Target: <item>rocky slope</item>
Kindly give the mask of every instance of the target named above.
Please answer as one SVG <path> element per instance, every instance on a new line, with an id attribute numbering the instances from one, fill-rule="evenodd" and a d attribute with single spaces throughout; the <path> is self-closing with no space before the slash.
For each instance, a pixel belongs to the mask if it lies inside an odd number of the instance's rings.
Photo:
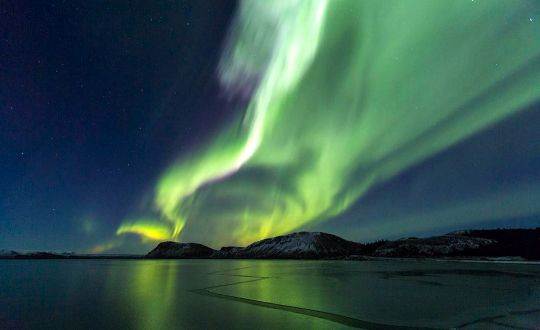
<path id="1" fill-rule="evenodd" d="M 41 251 L 23 252 L 19 252 L 11 250 L 0 250 L 0 258 L 3 259 L 60 259 L 72 257 L 72 254 L 68 253 L 63 253 L 45 252 Z"/>
<path id="2" fill-rule="evenodd" d="M 194 243 L 182 243 L 168 242 L 160 243 L 155 249 L 148 253 L 146 257 L 151 258 L 235 258 L 258 259 L 311 259 L 343 257 L 353 254 L 361 249 L 361 244 L 348 241 L 334 235 L 318 232 L 299 232 L 286 235 L 265 239 L 254 243 L 246 247 L 224 247 L 217 251 L 203 245 Z"/>
<path id="3" fill-rule="evenodd" d="M 487 245 L 467 252 L 470 256 L 491 256 L 495 257 L 512 256 L 520 256 L 526 259 L 533 260 L 540 260 L 540 227 L 533 229 L 506 229 L 484 230 L 469 230 L 454 232 L 453 234 L 465 237 L 482 238 L 490 239 L 496 241 L 496 244 Z"/>
<path id="4" fill-rule="evenodd" d="M 454 256 L 462 254 L 466 252 L 497 243 L 495 240 L 483 238 L 461 236 L 459 235 L 444 235 L 435 237 L 423 238 L 409 238 L 386 242 L 376 249 L 372 255 L 379 257 L 423 257 L 446 256 Z"/>
<path id="5" fill-rule="evenodd" d="M 348 241 L 334 235 L 318 232 L 301 232 L 265 239 L 254 243 L 246 247 L 224 247 L 217 251 L 203 245 L 190 243 L 185 244 L 170 242 L 161 243 L 146 256 L 153 258 L 213 258 L 234 259 L 238 258 L 253 259 L 360 259 L 364 256 L 369 257 L 397 257 L 401 258 L 414 257 L 517 257 L 532 260 L 540 260 L 540 228 L 531 229 L 470 230 L 450 233 L 445 235 L 425 238 L 409 238 L 392 241 L 381 241 L 365 244 Z"/>
<path id="6" fill-rule="evenodd" d="M 466 230 L 454 232 L 444 235 L 425 238 L 409 238 L 392 241 L 379 241 L 367 244 L 351 242 L 334 235 L 320 232 L 300 232 L 266 239 L 253 243 L 246 247 L 224 247 L 217 251 L 201 244 L 191 243 L 161 242 L 144 257 L 149 258 L 209 258 L 232 259 L 242 258 L 249 259 L 336 259 L 359 260 L 375 257 L 396 257 L 400 258 L 415 257 L 487 257 L 491 258 L 508 257 L 513 257 L 530 260 L 540 260 L 540 228 L 529 229 Z M 58 258 L 75 259 L 94 259 L 98 258 L 109 259 L 113 258 L 134 259 L 143 257 L 132 255 L 82 255 L 71 253 L 37 252 L 23 252 L 8 250 L 0 250 L 0 259 L 54 259 Z"/>
<path id="7" fill-rule="evenodd" d="M 196 243 L 183 243 L 171 242 L 169 241 L 160 243 L 151 251 L 145 256 L 148 258 L 206 258 L 210 256 L 216 251 L 204 245 Z"/>
<path id="8" fill-rule="evenodd" d="M 300 232 L 266 239 L 254 243 L 242 249 L 237 250 L 233 255 L 238 258 L 289 259 L 308 259 L 329 258 L 344 257 L 349 255 L 358 253 L 361 248 L 361 244 L 345 240 L 335 235 L 319 232 Z"/>
<path id="9" fill-rule="evenodd" d="M 227 246 L 229 247 L 223 247 L 219 250 L 214 252 L 215 253 L 211 256 L 214 258 L 225 259 L 239 258 L 240 251 L 244 249 L 245 248 L 241 247 Z"/>
<path id="10" fill-rule="evenodd" d="M 0 252 L 0 257 L 5 258 L 13 258 L 20 254 L 15 251 L 11 250 L 7 250 L 1 249 Z"/>

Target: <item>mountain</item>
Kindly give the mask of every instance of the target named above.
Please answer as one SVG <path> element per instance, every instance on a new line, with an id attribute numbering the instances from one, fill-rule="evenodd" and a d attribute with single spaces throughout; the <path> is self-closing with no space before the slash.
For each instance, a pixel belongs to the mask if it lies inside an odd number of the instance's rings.
<path id="1" fill-rule="evenodd" d="M 520 256 L 526 259 L 535 260 L 540 260 L 540 228 L 534 229 L 506 229 L 484 230 L 469 230 L 457 232 L 457 234 L 463 237 L 480 238 L 478 237 L 494 240 L 496 244 L 487 245 L 475 250 L 467 251 L 470 256 L 479 256 L 486 255 L 495 257 L 510 256 Z"/>
<path id="2" fill-rule="evenodd" d="M 216 251 L 204 245 L 196 243 L 180 243 L 168 241 L 160 243 L 151 251 L 145 256 L 148 258 L 206 258 L 210 256 Z"/>
<path id="3" fill-rule="evenodd" d="M 15 251 L 11 250 L 7 250 L 1 249 L 0 252 L 0 257 L 3 258 L 12 258 L 20 254 Z"/>
<path id="4" fill-rule="evenodd" d="M 143 257 L 139 255 L 111 254 L 77 254 L 73 252 L 62 252 L 30 251 L 20 252 L 22 251 L 4 250 L 0 250 L 0 259 L 137 259 Z"/>
<path id="5" fill-rule="evenodd" d="M 468 254 L 464 252 L 477 250 L 483 247 L 496 244 L 498 242 L 491 239 L 476 237 L 471 237 L 456 235 L 445 235 L 426 238 L 407 238 L 394 241 L 390 241 L 383 244 L 374 251 L 372 255 L 379 257 L 423 257 L 446 256 L 454 256 L 462 254 Z"/>
<path id="6" fill-rule="evenodd" d="M 147 258 L 202 258 L 209 257 L 219 259 L 235 259 L 239 258 L 248 259 L 309 259 L 332 258 L 340 258 L 355 254 L 361 250 L 362 244 L 357 243 L 345 240 L 335 235 L 319 232 L 299 232 L 286 235 L 269 238 L 258 241 L 246 247 L 224 247 L 217 251 L 203 245 L 192 243 L 183 243 L 167 242 L 161 243 L 153 250 L 147 254 Z"/>
<path id="7" fill-rule="evenodd" d="M 19 252 L 11 250 L 0 250 L 0 258 L 3 259 L 58 259 L 67 258 L 71 255 L 66 254 L 62 254 L 50 252 L 34 251 L 36 252 Z"/>
<path id="8" fill-rule="evenodd" d="M 238 258 L 240 253 L 244 248 L 245 247 L 226 246 L 228 247 L 223 247 L 219 250 L 214 252 L 212 256 L 213 258 L 224 259 L 229 259 Z"/>
<path id="9" fill-rule="evenodd" d="M 308 259 L 331 258 L 342 257 L 357 253 L 361 248 L 361 244 L 345 240 L 335 235 L 319 232 L 299 232 L 290 234 L 266 239 L 253 243 L 245 248 L 235 251 L 234 256 L 238 258 L 261 259 Z"/>
<path id="10" fill-rule="evenodd" d="M 486 258 L 512 257 L 530 260 L 540 260 L 540 228 L 533 229 L 503 229 L 481 230 L 465 230 L 452 232 L 444 235 L 425 238 L 416 238 L 412 237 L 391 241 L 379 241 L 366 244 L 349 241 L 335 235 L 319 232 L 300 232 L 264 239 L 251 244 L 246 247 L 223 247 L 218 251 L 202 244 L 192 243 L 162 242 L 146 255 L 145 258 L 179 258 L 250 259 L 339 259 L 356 260 L 385 257 L 394 258 L 420 258 L 424 257 L 435 258 L 441 257 L 450 258 Z M 143 257 L 134 255 L 91 255 L 68 253 L 40 252 L 21 252 L 9 250 L 0 250 L 0 259 L 137 259 Z"/>
<path id="11" fill-rule="evenodd" d="M 146 256 L 150 258 L 188 258 L 251 259 L 361 259 L 365 257 L 396 257 L 401 258 L 416 257 L 515 257 L 532 260 L 540 260 L 540 228 L 530 229 L 465 230 L 444 235 L 425 238 L 406 238 L 393 241 L 381 241 L 365 244 L 348 241 L 335 235 L 319 232 L 301 232 L 260 240 L 246 247 L 224 247 L 217 251 L 200 244 L 167 242 L 161 243 Z"/>
<path id="12" fill-rule="evenodd" d="M 147 254 L 146 258 L 203 258 L 207 257 L 229 259 L 237 258 L 254 259 L 311 259 L 344 257 L 355 253 L 360 250 L 361 244 L 348 241 L 334 235 L 318 232 L 300 232 L 287 235 L 270 238 L 255 242 L 246 247 L 224 247 L 217 251 L 201 244 L 189 243 L 163 242 Z"/>

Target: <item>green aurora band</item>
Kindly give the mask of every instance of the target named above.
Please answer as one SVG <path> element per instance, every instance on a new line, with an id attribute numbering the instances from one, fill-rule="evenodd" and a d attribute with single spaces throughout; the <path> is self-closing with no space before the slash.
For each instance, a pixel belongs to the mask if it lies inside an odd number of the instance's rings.
<path id="1" fill-rule="evenodd" d="M 220 79 L 225 90 L 233 91 L 255 85 L 246 111 L 196 154 L 184 155 L 163 174 L 156 187 L 154 207 L 160 215 L 157 219 L 138 221 L 128 220 L 118 228 L 117 234 L 135 233 L 147 238 L 198 241 L 216 245 L 243 244 L 269 236 L 286 233 L 333 217 L 343 212 L 370 189 L 422 160 L 536 102 L 540 96 L 540 31 L 532 18 L 540 15 L 540 2 L 521 0 L 455 0 L 449 1 L 413 0 L 253 1 L 240 4 L 219 69 Z"/>

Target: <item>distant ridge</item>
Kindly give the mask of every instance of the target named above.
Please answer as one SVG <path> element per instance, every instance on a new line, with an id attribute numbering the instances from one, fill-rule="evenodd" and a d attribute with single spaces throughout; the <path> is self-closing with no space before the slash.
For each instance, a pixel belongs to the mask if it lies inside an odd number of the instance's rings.
<path id="1" fill-rule="evenodd" d="M 64 252 L 60 253 L 56 252 L 39 251 L 23 252 L 11 250 L 0 250 L 0 259 L 135 259 L 144 257 L 139 255 L 115 254 L 78 254 L 71 252 Z"/>
<path id="2" fill-rule="evenodd" d="M 345 240 L 335 235 L 321 232 L 298 232 L 292 234 L 274 237 L 255 242 L 244 248 L 237 248 L 228 254 L 222 255 L 220 250 L 213 255 L 217 258 L 222 257 L 264 259 L 312 259 L 340 257 L 357 253 L 361 251 L 362 244 Z"/>
<path id="3" fill-rule="evenodd" d="M 168 241 L 160 243 L 151 251 L 145 257 L 152 258 L 204 258 L 209 257 L 216 251 L 204 245 L 196 243 L 180 243 Z"/>
<path id="4" fill-rule="evenodd" d="M 141 258 L 158 259 L 185 259 L 190 258 L 237 259 L 336 259 L 359 260 L 377 258 L 468 258 L 490 260 L 500 260 L 505 257 L 514 260 L 540 260 L 540 227 L 532 229 L 511 229 L 465 230 L 456 231 L 443 235 L 424 238 L 411 237 L 392 241 L 379 241 L 366 244 L 349 241 L 335 235 L 321 232 L 299 232 L 260 240 L 245 247 L 222 247 L 219 251 L 198 243 L 161 242 L 145 256 L 129 255 L 80 255 L 72 253 L 37 252 L 19 252 L 11 250 L 0 250 L 0 259 L 137 259 Z"/>
<path id="5" fill-rule="evenodd" d="M 391 241 L 381 241 L 365 244 L 349 241 L 332 234 L 317 232 L 299 232 L 265 239 L 253 243 L 245 247 L 224 247 L 219 250 L 214 250 L 204 245 L 193 243 L 178 243 L 170 242 L 160 243 L 156 248 L 146 255 L 147 258 L 207 258 L 230 259 L 361 259 L 365 257 L 416 258 L 428 257 L 432 258 L 447 257 L 472 257 L 476 258 L 481 257 L 516 257 L 528 260 L 540 260 L 540 228 L 530 229 L 466 230 L 454 232 L 444 235 L 425 238 L 408 238 Z"/>

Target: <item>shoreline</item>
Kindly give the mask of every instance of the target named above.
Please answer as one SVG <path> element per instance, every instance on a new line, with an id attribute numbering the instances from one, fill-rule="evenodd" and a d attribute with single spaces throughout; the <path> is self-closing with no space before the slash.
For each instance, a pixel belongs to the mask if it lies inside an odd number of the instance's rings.
<path id="1" fill-rule="evenodd" d="M 458 257 L 454 258 L 444 257 L 439 258 L 429 257 L 413 257 L 409 258 L 403 257 L 372 257 L 368 256 L 359 258 L 295 258 L 148 258 L 143 255 L 139 256 L 97 256 L 59 256 L 43 257 L 21 256 L 14 257 L 0 256 L 0 261 L 7 260 L 225 260 L 246 261 L 250 260 L 259 261 L 345 261 L 349 262 L 378 261 L 408 262 L 413 261 L 423 262 L 427 261 L 434 262 L 451 262 L 474 263 L 503 264 L 540 264 L 540 260 L 514 260 L 517 258 L 509 257 L 508 259 L 502 258 L 478 257 L 480 258 L 464 258 Z"/>

